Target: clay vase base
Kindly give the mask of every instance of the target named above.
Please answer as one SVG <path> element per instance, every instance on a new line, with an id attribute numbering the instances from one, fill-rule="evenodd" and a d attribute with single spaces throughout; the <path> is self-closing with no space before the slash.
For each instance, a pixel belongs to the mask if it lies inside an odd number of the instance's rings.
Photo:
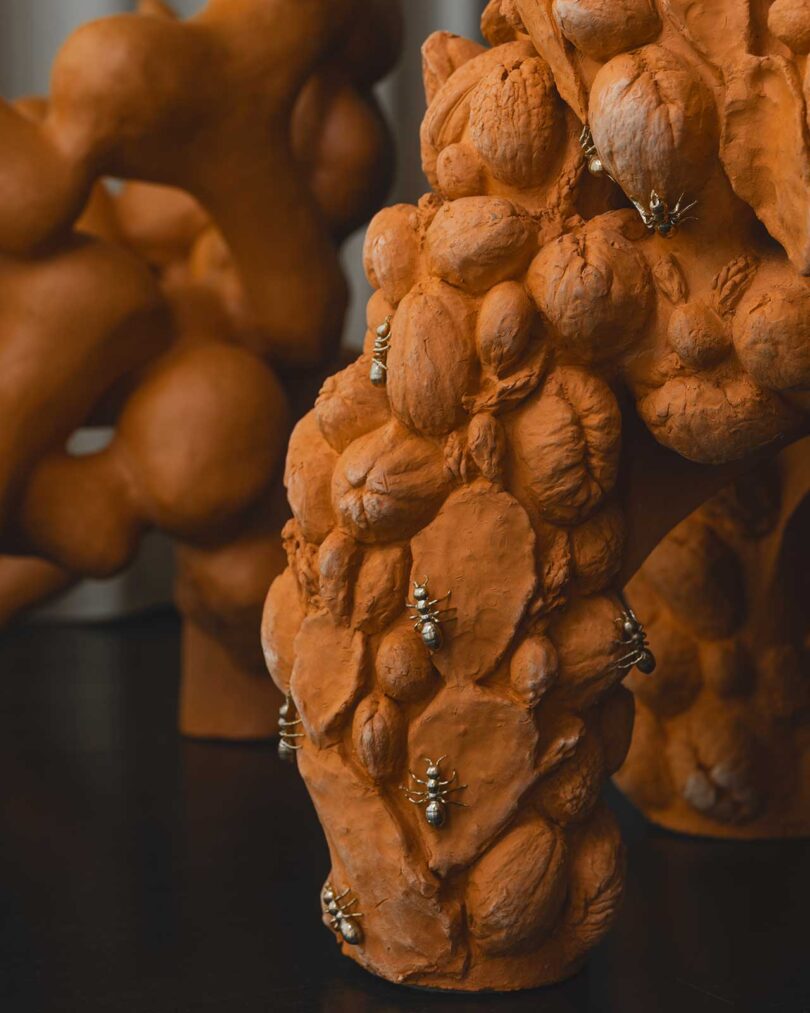
<path id="1" fill-rule="evenodd" d="M 780 816 L 772 815 L 737 824 L 720 822 L 701 815 L 684 802 L 674 804 L 664 809 L 646 808 L 633 801 L 620 776 L 613 779 L 617 786 L 623 791 L 630 802 L 648 821 L 656 826 L 668 831 L 689 836 L 709 838 L 716 840 L 761 841 L 810 838 L 810 802 L 803 807 L 796 807 L 795 811 Z"/>
<path id="2" fill-rule="evenodd" d="M 342 943 L 341 952 L 369 974 L 392 985 L 423 992 L 467 994 L 501 994 L 545 988 L 557 985 L 577 975 L 587 963 L 587 956 L 582 956 L 560 968 L 549 968 L 548 963 L 539 959 L 537 953 L 529 951 L 516 957 L 490 958 L 468 970 L 463 980 L 453 975 L 423 977 L 420 981 L 419 976 L 396 978 L 386 976 L 364 961 L 361 947 Z"/>
<path id="3" fill-rule="evenodd" d="M 219 642 L 189 622 L 184 622 L 182 645 L 183 652 L 179 715 L 179 730 L 185 737 L 237 741 L 269 739 L 278 732 L 278 711 L 283 698 L 269 677 L 240 668 Z"/>

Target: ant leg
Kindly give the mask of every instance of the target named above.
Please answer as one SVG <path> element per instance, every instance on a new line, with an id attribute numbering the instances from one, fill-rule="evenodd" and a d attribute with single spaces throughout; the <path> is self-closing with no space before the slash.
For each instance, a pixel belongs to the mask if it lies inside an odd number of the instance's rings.
<path id="1" fill-rule="evenodd" d="M 635 655 L 626 657 L 616 662 L 612 667 L 614 669 L 618 669 L 628 671 L 636 665 L 640 659 L 639 655 Z"/>
<path id="2" fill-rule="evenodd" d="M 637 648 L 620 657 L 617 661 L 621 662 L 630 660 L 639 656 L 640 652 Z"/>
<path id="3" fill-rule="evenodd" d="M 617 592 L 617 596 L 622 606 L 622 619 L 628 619 L 626 618 L 636 619 L 635 614 L 630 604 L 623 591 Z"/>
<path id="4" fill-rule="evenodd" d="M 633 655 L 633 656 L 620 659 L 613 664 L 610 670 L 618 670 L 627 671 L 636 665 L 639 659 L 637 655 Z"/>
<path id="5" fill-rule="evenodd" d="M 455 608 L 446 611 L 434 613 L 432 617 L 435 621 L 449 623 L 458 621 Z"/>
<path id="6" fill-rule="evenodd" d="M 342 893 L 335 897 L 335 902 L 339 901 L 345 897 L 351 892 L 350 888 L 345 889 Z"/>
<path id="7" fill-rule="evenodd" d="M 463 790 L 467 788 L 467 785 L 460 785 L 450 788 L 444 788 L 444 794 L 447 794 L 451 792 L 455 792 Z"/>
<path id="8" fill-rule="evenodd" d="M 649 229 L 655 228 L 655 220 L 653 216 L 644 209 L 640 202 L 630 197 L 631 202 L 641 217 L 645 225 Z"/>
<path id="9" fill-rule="evenodd" d="M 428 791 L 421 791 L 404 786 L 402 785 L 398 787 L 404 792 L 411 795 L 418 796 L 426 796 Z M 418 782 L 424 784 L 426 782 Z"/>

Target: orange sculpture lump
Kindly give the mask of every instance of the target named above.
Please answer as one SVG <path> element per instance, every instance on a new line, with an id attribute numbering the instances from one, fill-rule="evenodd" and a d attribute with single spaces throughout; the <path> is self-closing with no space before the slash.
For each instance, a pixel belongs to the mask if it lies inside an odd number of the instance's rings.
<path id="1" fill-rule="evenodd" d="M 294 518 L 284 532 L 290 567 L 270 588 L 263 626 L 270 673 L 301 715 L 298 763 L 328 837 L 333 894 L 349 891 L 362 931 L 337 937 L 345 953 L 384 978 L 416 985 L 464 990 L 529 988 L 571 975 L 610 925 L 623 891 L 623 851 L 614 820 L 599 800 L 603 783 L 624 761 L 633 731 L 633 697 L 621 683 L 646 641 L 618 591 L 663 535 L 749 461 L 807 430 L 810 388 L 806 111 L 799 82 L 805 60 L 731 1 L 700 5 L 636 0 L 491 0 L 482 21 L 491 49 L 439 32 L 423 48 L 428 106 L 421 134 L 423 164 L 433 190 L 417 204 L 391 207 L 373 219 L 366 242 L 366 270 L 373 287 L 364 355 L 325 384 L 314 408 L 292 432 L 285 480 Z M 777 151 L 765 151 L 760 119 L 778 94 Z M 370 383 L 372 359 L 385 356 L 385 386 Z M 680 221 L 676 209 L 694 201 L 698 221 Z"/>
<path id="2" fill-rule="evenodd" d="M 651 820 L 682 832 L 740 838 L 806 837 L 810 831 L 810 679 L 810 619 L 807 608 L 810 501 L 810 441 L 804 440 L 737 481 L 683 522 L 657 547 L 630 586 L 631 597 L 649 621 L 648 632 L 658 651 L 657 679 L 645 681 L 634 673 L 628 682 L 636 697 L 636 722 L 630 754 L 615 780 Z"/>
<path id="3" fill-rule="evenodd" d="M 183 22 L 157 0 L 144 0 L 138 14 L 111 17 L 85 25 L 69 38 L 54 62 L 51 99 L 0 106 L 0 134 L 6 154 L 0 167 L 0 288 L 4 294 L 0 336 L 2 436 L 0 600 L 4 617 L 83 576 L 107 577 L 130 562 L 146 529 L 157 527 L 175 539 L 178 567 L 177 597 L 186 621 L 181 727 L 191 734 L 246 738 L 275 731 L 275 690 L 266 675 L 256 636 L 267 582 L 283 567 L 278 533 L 286 518 L 279 465 L 297 407 L 290 394 L 305 391 L 337 347 L 347 295 L 337 256 L 338 244 L 379 205 L 390 174 L 389 137 L 369 89 L 395 58 L 399 29 L 396 6 L 382 0 L 213 0 L 196 16 Z M 99 453 L 73 457 L 65 445 L 78 426 L 113 425 L 112 442 Z M 108 189 L 104 178 L 135 181 Z"/>

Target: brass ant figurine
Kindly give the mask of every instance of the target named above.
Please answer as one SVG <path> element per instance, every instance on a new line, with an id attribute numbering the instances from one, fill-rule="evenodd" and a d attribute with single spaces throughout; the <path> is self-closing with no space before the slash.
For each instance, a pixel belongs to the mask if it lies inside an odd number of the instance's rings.
<path id="1" fill-rule="evenodd" d="M 696 216 L 687 216 L 687 212 L 697 205 L 697 200 L 682 206 L 685 194 L 681 195 L 672 209 L 668 204 L 656 191 L 652 189 L 648 208 L 634 198 L 629 198 L 649 230 L 657 232 L 660 236 L 667 239 L 672 238 L 683 223 L 689 220 L 697 220 Z M 579 141 L 588 164 L 589 171 L 595 176 L 604 175 L 619 185 L 613 176 L 607 171 L 596 147 L 589 127 L 586 123 L 581 133 Z"/>
<path id="2" fill-rule="evenodd" d="M 635 666 L 644 674 L 652 674 L 656 667 L 656 659 L 650 648 L 646 633 L 643 626 L 621 592 L 619 596 L 623 606 L 622 616 L 616 620 L 617 625 L 621 625 L 623 636 L 621 640 L 616 641 L 617 646 L 621 646 L 627 649 L 626 653 L 616 662 L 616 667 L 626 671 Z"/>
<path id="3" fill-rule="evenodd" d="M 291 697 L 288 693 L 279 711 L 279 735 L 278 754 L 280 759 L 292 763 L 295 759 L 295 753 L 302 747 L 294 741 L 303 738 L 305 734 L 300 730 L 302 723 L 301 717 L 291 717 L 296 711 Z"/>
<path id="4" fill-rule="evenodd" d="M 442 648 L 444 640 L 441 624 L 442 620 L 447 621 L 452 621 L 446 618 L 454 609 L 437 609 L 436 606 L 450 597 L 451 591 L 439 599 L 429 599 L 428 580 L 426 576 L 421 583 L 414 581 L 414 602 L 405 602 L 408 607 L 415 610 L 410 616 L 414 623 L 414 629 L 418 631 L 424 643 L 430 651 L 435 652 Z"/>
<path id="5" fill-rule="evenodd" d="M 372 384 L 379 387 L 387 385 L 387 358 L 391 345 L 391 317 L 390 314 L 376 330 L 376 335 L 374 343 L 369 378 Z"/>
<path id="6" fill-rule="evenodd" d="M 355 920 L 363 917 L 362 913 L 349 910 L 358 902 L 356 896 L 346 903 L 342 903 L 351 892 L 349 887 L 337 896 L 331 883 L 327 882 L 322 891 L 321 898 L 324 911 L 330 916 L 331 926 L 334 932 L 350 945 L 358 945 L 362 940 L 362 930 Z"/>
<path id="7" fill-rule="evenodd" d="M 659 196 L 653 189 L 651 192 L 648 212 L 637 200 L 631 198 L 632 203 L 639 213 L 646 227 L 652 231 L 657 231 L 659 235 L 666 239 L 672 238 L 681 224 L 688 220 L 698 220 L 695 216 L 685 217 L 687 212 L 696 206 L 698 202 L 694 201 L 682 207 L 684 193 L 679 197 L 674 207 L 670 208 L 666 201 Z"/>
<path id="8" fill-rule="evenodd" d="M 427 780 L 420 779 L 410 770 L 409 774 L 414 783 L 425 786 L 423 791 L 400 785 L 400 790 L 405 792 L 411 803 L 425 806 L 425 817 L 428 824 L 438 830 L 446 823 L 448 805 L 466 806 L 465 804 L 448 798 L 449 793 L 465 789 L 467 785 L 450 786 L 457 776 L 455 769 L 448 779 L 442 779 L 440 766 L 446 755 L 435 761 L 425 757 Z"/>

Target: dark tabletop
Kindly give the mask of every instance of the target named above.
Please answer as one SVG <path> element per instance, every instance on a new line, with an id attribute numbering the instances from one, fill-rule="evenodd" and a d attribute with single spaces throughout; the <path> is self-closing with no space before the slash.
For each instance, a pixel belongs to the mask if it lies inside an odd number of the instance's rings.
<path id="1" fill-rule="evenodd" d="M 340 957 L 331 935 L 320 923 L 318 892 L 328 870 L 326 849 L 302 784 L 293 768 L 280 764 L 272 747 L 182 742 L 175 733 L 179 627 L 173 614 L 161 614 L 103 627 L 23 627 L 2 637 L 0 659 L 0 1010 L 152 1013 L 286 1011 L 487 1011 L 513 1010 L 678 1013 L 710 1011 L 810 1011 L 810 848 L 805 842 L 738 844 L 684 838 L 649 827 L 614 791 L 608 800 L 619 814 L 629 846 L 630 871 L 627 898 L 617 925 L 580 975 L 561 986 L 514 996 L 454 996 L 400 989 L 376 980 Z"/>

